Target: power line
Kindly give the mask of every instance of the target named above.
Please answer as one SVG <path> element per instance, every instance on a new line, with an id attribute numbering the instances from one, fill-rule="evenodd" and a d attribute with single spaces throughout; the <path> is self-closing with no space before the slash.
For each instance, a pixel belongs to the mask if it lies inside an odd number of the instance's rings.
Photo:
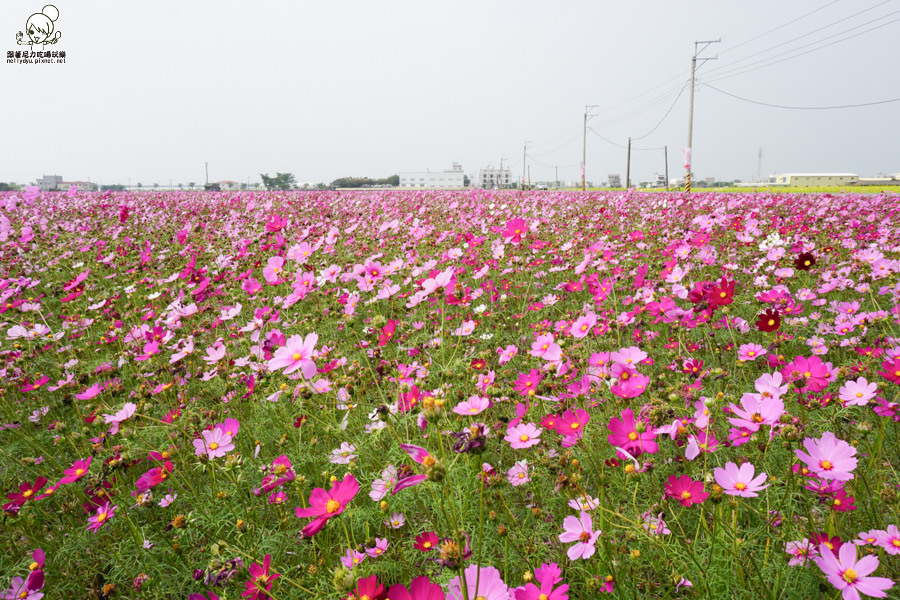
<path id="1" fill-rule="evenodd" d="M 640 140 L 647 137 L 655 131 L 665 120 L 671 112 L 680 98 L 687 86 L 686 82 L 682 87 L 678 94 L 671 105 L 662 118 L 652 129 L 642 136 L 633 138 L 631 139 L 635 140 Z"/>
<path id="2" fill-rule="evenodd" d="M 826 8 L 836 3 L 841 0 L 834 0 L 828 3 L 798 17 L 762 33 L 741 43 L 726 49 L 719 53 L 721 55 L 743 46 L 792 24 Z"/>
<path id="3" fill-rule="evenodd" d="M 710 71 L 707 76 L 714 76 L 713 81 L 744 74 L 758 69 L 780 63 L 815 51 L 820 50 L 887 26 L 900 20 L 898 18 L 854 34 L 836 40 L 826 44 L 822 43 L 841 35 L 884 19 L 900 12 L 895 11 L 888 14 L 821 39 L 813 41 L 777 55 L 759 60 L 748 65 Z M 750 56 L 749 58 L 770 51 L 776 47 L 773 47 Z M 799 53 L 804 48 L 817 45 L 821 45 Z M 810 34 L 805 34 L 791 41 L 805 37 Z"/>
<path id="4" fill-rule="evenodd" d="M 587 129 L 603 140 L 612 145 L 622 149 L 627 149 L 627 146 L 614 142 L 605 137 L 589 126 Z M 641 148 L 636 148 L 632 146 L 632 150 L 644 151 L 648 151 L 663 150 L 664 146 L 663 147 Z"/>
<path id="5" fill-rule="evenodd" d="M 794 110 L 826 110 L 855 108 L 879 105 L 896 102 L 900 101 L 900 97 L 886 100 L 864 103 L 844 105 L 807 107 L 780 105 L 753 100 L 736 95 L 717 88 L 707 83 L 703 83 L 704 86 L 731 97 L 754 104 L 775 108 Z"/>

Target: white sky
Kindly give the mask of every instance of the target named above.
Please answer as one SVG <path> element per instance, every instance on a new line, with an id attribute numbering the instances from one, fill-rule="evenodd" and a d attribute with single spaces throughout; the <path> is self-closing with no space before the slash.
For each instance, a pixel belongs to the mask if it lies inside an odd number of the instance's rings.
<path id="1" fill-rule="evenodd" d="M 634 148 L 668 148 L 670 177 L 683 175 L 681 150 L 687 143 L 689 89 L 675 99 L 688 81 L 695 40 L 719 40 L 700 55 L 715 58 L 698 69 L 693 138 L 695 178 L 755 179 L 759 147 L 763 148 L 762 172 L 853 172 L 863 176 L 900 172 L 896 138 L 900 102 L 843 110 L 783 110 L 742 102 L 707 86 L 766 103 L 810 107 L 868 103 L 900 97 L 895 65 L 900 54 L 900 0 L 766 0 L 498 1 L 233 1 L 157 0 L 153 1 L 57 0 L 59 42 L 48 49 L 67 51 L 66 64 L 0 64 L 4 148 L 0 162 L 0 181 L 32 182 L 45 173 L 103 183 L 202 183 L 207 160 L 210 180 L 259 181 L 259 173 L 292 172 L 299 182 L 328 182 L 342 176 L 384 177 L 402 171 L 449 169 L 454 160 L 468 173 L 503 160 L 521 177 L 523 146 L 527 140 L 531 180 L 563 179 L 579 180 L 585 105 L 596 105 L 587 136 L 587 179 L 600 183 L 611 173 L 626 174 L 626 138 L 645 135 L 671 111 L 654 132 L 634 144 Z M 0 3 L 0 51 L 20 50 L 15 37 L 44 0 Z M 662 149 L 632 152 L 632 181 L 646 180 L 665 169 Z"/>

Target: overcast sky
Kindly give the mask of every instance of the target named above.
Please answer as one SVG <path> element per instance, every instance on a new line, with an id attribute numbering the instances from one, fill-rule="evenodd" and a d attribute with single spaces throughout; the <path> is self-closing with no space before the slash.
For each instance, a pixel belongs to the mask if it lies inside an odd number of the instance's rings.
<path id="1" fill-rule="evenodd" d="M 600 183 L 611 173 L 626 174 L 626 139 L 647 136 L 633 142 L 632 179 L 637 182 L 666 171 L 662 147 L 667 146 L 670 177 L 683 174 L 681 149 L 687 145 L 690 66 L 696 40 L 721 40 L 702 51 L 697 75 L 693 135 L 694 177 L 751 181 L 756 177 L 762 148 L 761 172 L 850 172 L 865 176 L 900 172 L 897 131 L 900 102 L 836 110 L 787 110 L 747 102 L 806 107 L 864 104 L 900 98 L 896 69 L 900 48 L 900 0 L 771 0 L 493 1 L 227 1 L 157 0 L 153 1 L 57 0 L 59 41 L 46 50 L 66 51 L 66 64 L 0 64 L 3 146 L 0 181 L 32 182 L 45 173 L 102 183 L 203 183 L 207 161 L 210 180 L 260 181 L 259 173 L 292 172 L 299 182 L 328 182 L 342 176 L 383 177 L 404 171 L 449 169 L 455 160 L 471 175 L 480 167 L 507 165 L 521 178 L 525 141 L 533 180 L 568 180 L 579 180 L 585 105 L 591 105 L 587 141 L 587 179 Z M 0 2 L 0 50 L 30 50 L 15 43 L 31 13 L 41 13 L 46 0 Z"/>

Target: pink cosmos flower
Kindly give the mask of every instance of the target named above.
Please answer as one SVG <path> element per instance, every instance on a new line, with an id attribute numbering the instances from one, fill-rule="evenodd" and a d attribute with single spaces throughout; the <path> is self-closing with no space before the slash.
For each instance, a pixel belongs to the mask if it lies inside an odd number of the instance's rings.
<path id="1" fill-rule="evenodd" d="M 895 555 L 900 554 L 900 531 L 896 525 L 891 524 L 887 526 L 886 531 L 879 531 L 879 535 L 877 537 L 877 544 L 883 548 L 888 554 Z"/>
<path id="2" fill-rule="evenodd" d="M 685 475 L 678 476 L 672 475 L 668 479 L 664 487 L 666 495 L 679 501 L 682 506 L 689 507 L 693 504 L 698 504 L 703 502 L 710 495 L 703 490 L 703 481 L 693 481 L 689 476 Z"/>
<path id="3" fill-rule="evenodd" d="M 543 430 L 531 423 L 521 423 L 508 429 L 504 439 L 510 444 L 513 449 L 522 449 L 530 447 L 540 443 L 540 436 Z"/>
<path id="4" fill-rule="evenodd" d="M 395 512 L 389 518 L 385 519 L 384 524 L 389 527 L 393 529 L 400 529 L 405 525 L 406 519 L 404 513 Z"/>
<path id="5" fill-rule="evenodd" d="M 68 469 L 64 470 L 64 477 L 56 485 L 60 485 L 72 483 L 80 479 L 87 474 L 92 461 L 92 457 L 88 457 L 87 459 L 78 460 Z"/>
<path id="6" fill-rule="evenodd" d="M 396 466 L 388 465 L 381 473 L 381 477 L 374 480 L 371 485 L 371 489 L 369 493 L 370 498 L 374 501 L 379 501 L 385 497 L 390 489 L 397 483 L 398 474 Z"/>
<path id="7" fill-rule="evenodd" d="M 95 383 L 79 393 L 74 395 L 76 399 L 83 400 L 89 400 L 95 397 L 101 393 L 102 389 L 99 383 Z"/>
<path id="8" fill-rule="evenodd" d="M 800 566 L 805 565 L 808 560 L 813 557 L 818 555 L 819 551 L 817 546 L 807 538 L 797 541 L 791 541 L 786 543 L 785 548 L 785 552 L 793 556 L 789 561 L 788 566 Z"/>
<path id="9" fill-rule="evenodd" d="M 103 505 L 98 507 L 96 513 L 88 519 L 90 524 L 87 529 L 95 532 L 106 523 L 111 516 L 112 517 L 117 506 L 113 505 L 112 507 L 108 501 Z"/>
<path id="10" fill-rule="evenodd" d="M 608 437 L 608 441 L 612 446 L 623 449 L 636 457 L 644 453 L 657 453 L 658 445 L 654 440 L 657 433 L 651 428 L 641 427 L 642 431 L 638 432 L 638 427 L 635 421 L 633 410 L 629 408 L 620 413 L 622 418 L 612 417 L 607 427 L 611 433 Z M 618 458 L 626 458 L 621 454 Z"/>
<path id="11" fill-rule="evenodd" d="M 215 428 L 212 430 L 204 430 L 201 434 L 202 439 L 194 439 L 193 444 L 195 448 L 195 454 L 198 456 L 205 456 L 210 460 L 224 456 L 229 452 L 233 450 L 235 446 L 232 442 L 232 437 L 219 428 Z"/>
<path id="12" fill-rule="evenodd" d="M 439 584 L 433 582 L 426 576 L 418 576 L 413 579 L 408 589 L 401 584 L 395 584 L 390 587 L 387 596 L 388 600 L 445 600 L 445 593 Z"/>
<path id="13" fill-rule="evenodd" d="M 513 467 L 508 470 L 506 474 L 507 481 L 513 486 L 516 487 L 530 481 L 529 468 L 528 470 L 527 460 L 516 461 Z"/>
<path id="14" fill-rule="evenodd" d="M 827 431 L 819 438 L 805 438 L 803 444 L 807 451 L 795 450 L 795 454 L 807 465 L 808 469 L 821 479 L 829 480 L 848 481 L 854 478 L 852 471 L 856 468 L 858 460 L 854 457 L 858 451 L 845 441 L 838 439 L 831 431 Z"/>
<path id="15" fill-rule="evenodd" d="M 570 560 L 587 559 L 591 557 L 596 552 L 595 544 L 602 532 L 592 530 L 592 518 L 587 512 L 581 511 L 579 517 L 571 516 L 565 517 L 563 525 L 565 530 L 559 537 L 560 542 L 564 543 L 577 542 L 567 550 L 567 554 Z"/>
<path id="16" fill-rule="evenodd" d="M 762 473 L 754 478 L 755 468 L 751 463 L 745 462 L 739 467 L 733 462 L 727 462 L 724 468 L 714 468 L 714 476 L 717 484 L 721 486 L 726 494 L 744 497 L 758 497 L 757 492 L 769 486 L 761 484 L 767 479 L 767 473 Z"/>
<path id="17" fill-rule="evenodd" d="M 648 376 L 629 370 L 623 370 L 619 376 L 619 381 L 610 388 L 611 393 L 622 398 L 635 398 L 643 394 L 649 384 L 650 380 Z"/>
<path id="18" fill-rule="evenodd" d="M 489 398 L 472 395 L 467 401 L 463 401 L 457 404 L 453 409 L 454 413 L 465 416 L 472 416 L 480 414 L 489 407 L 490 403 Z"/>
<path id="19" fill-rule="evenodd" d="M 876 383 L 869 383 L 865 377 L 860 377 L 855 381 L 847 381 L 839 390 L 839 398 L 844 406 L 864 406 L 877 395 L 878 387 Z"/>
<path id="20" fill-rule="evenodd" d="M 752 343 L 741 345 L 738 350 L 738 359 L 742 361 L 754 361 L 755 359 L 767 354 L 767 350 L 758 344 Z"/>
<path id="21" fill-rule="evenodd" d="M 268 259 L 267 266 L 264 268 L 263 273 L 265 280 L 270 284 L 277 284 L 280 280 L 280 275 L 283 271 L 285 260 L 283 257 L 277 256 L 273 256 Z"/>
<path id="22" fill-rule="evenodd" d="M 554 342 L 553 334 L 544 334 L 536 337 L 536 341 L 532 343 L 531 348 L 530 355 L 544 360 L 550 362 L 556 362 L 562 359 L 562 351 L 560 346 Z"/>
<path id="23" fill-rule="evenodd" d="M 296 507 L 295 512 L 298 518 L 316 517 L 301 531 L 305 537 L 311 537 L 318 533 L 325 525 L 329 519 L 342 513 L 348 504 L 359 491 L 359 483 L 352 474 L 348 473 L 344 476 L 343 480 L 335 482 L 328 492 L 321 488 L 316 488 L 311 492 L 309 502 L 310 506 L 306 508 Z"/>
<path id="24" fill-rule="evenodd" d="M 354 549 L 350 548 L 346 552 L 340 559 L 341 564 L 346 568 L 351 570 L 365 559 L 367 555 Z"/>
<path id="25" fill-rule="evenodd" d="M 744 427 L 753 432 L 758 431 L 761 425 L 775 426 L 785 411 L 784 403 L 780 397 L 764 397 L 760 394 L 754 393 L 743 393 L 740 407 L 732 403 L 728 406 L 736 416 L 728 418 L 729 422 L 738 427 Z"/>
<path id="26" fill-rule="evenodd" d="M 332 451 L 330 461 L 333 464 L 348 464 L 357 457 L 356 453 L 356 448 L 354 445 L 347 442 L 343 442 L 340 447 Z"/>
<path id="27" fill-rule="evenodd" d="M 505 348 L 497 348 L 497 352 L 499 355 L 499 364 L 504 365 L 510 361 L 518 352 L 518 348 L 513 345 L 509 345 Z"/>
<path id="28" fill-rule="evenodd" d="M 380 538 L 376 537 L 374 547 L 368 548 L 366 550 L 367 555 L 372 558 L 376 558 L 380 556 L 387 550 L 389 546 L 389 541 L 385 538 Z"/>
<path id="29" fill-rule="evenodd" d="M 475 326 L 475 321 L 465 321 L 458 328 L 453 331 L 453 335 L 458 336 L 467 336 L 473 333 Z"/>
<path id="30" fill-rule="evenodd" d="M 886 596 L 885 591 L 892 588 L 894 584 L 890 579 L 882 577 L 869 577 L 879 567 L 879 559 L 873 555 L 867 555 L 858 560 L 856 546 L 852 544 L 845 544 L 841 546 L 837 556 L 823 544 L 819 546 L 819 555 L 812 558 L 826 576 L 829 582 L 837 589 L 841 591 L 844 600 L 859 600 L 861 593 L 869 596 L 882 598 Z"/>
<path id="31" fill-rule="evenodd" d="M 709 424 L 710 416 L 710 410 L 706 403 L 706 397 L 702 397 L 693 404 L 695 411 L 693 415 L 694 421 L 694 425 L 699 429 L 706 429 Z"/>
<path id="32" fill-rule="evenodd" d="M 493 567 L 481 567 L 476 564 L 471 564 L 464 570 L 464 583 L 458 575 L 449 581 L 447 600 L 462 600 L 466 597 L 471 600 L 477 598 L 485 600 L 508 600 L 509 596 L 508 586 L 503 581 L 499 571 Z M 463 596 L 462 585 L 466 587 L 467 595 Z"/>
<path id="33" fill-rule="evenodd" d="M 573 338 L 580 339 L 586 337 L 597 323 L 597 317 L 591 310 L 589 312 L 575 320 L 571 328 L 571 334 Z"/>
<path id="34" fill-rule="evenodd" d="M 220 342 L 218 342 L 212 346 L 211 346 L 206 349 L 206 356 L 202 357 L 203 361 L 210 365 L 216 364 L 224 358 L 226 354 L 226 347 Z"/>
<path id="35" fill-rule="evenodd" d="M 309 333 L 305 339 L 298 335 L 294 335 L 289 338 L 285 346 L 275 351 L 274 356 L 268 363 L 269 370 L 284 369 L 283 374 L 288 375 L 300 369 L 305 379 L 310 379 L 316 375 L 316 365 L 313 359 L 316 353 L 314 349 L 319 337 L 316 333 Z"/>
<path id="36" fill-rule="evenodd" d="M 129 419 L 136 413 L 137 405 L 131 402 L 127 402 L 115 415 L 104 414 L 105 424 L 112 424 L 108 434 L 113 435 L 118 433 L 120 424 Z"/>

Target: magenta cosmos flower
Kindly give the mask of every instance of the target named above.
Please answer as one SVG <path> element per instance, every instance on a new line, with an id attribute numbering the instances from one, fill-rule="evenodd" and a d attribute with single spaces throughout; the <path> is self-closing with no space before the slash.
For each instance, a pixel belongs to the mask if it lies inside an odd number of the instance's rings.
<path id="1" fill-rule="evenodd" d="M 883 371 L 878 371 L 877 373 L 891 382 L 900 384 L 900 355 L 890 360 L 885 360 L 882 364 Z"/>
<path id="2" fill-rule="evenodd" d="M 666 495 L 679 501 L 682 506 L 689 507 L 693 504 L 698 504 L 703 502 L 710 495 L 703 490 L 703 481 L 693 481 L 688 475 L 683 475 L 679 477 L 671 475 L 664 487 Z"/>
<path id="3" fill-rule="evenodd" d="M 522 449 L 530 447 L 540 443 L 540 436 L 543 430 L 531 423 L 521 423 L 508 429 L 504 439 L 510 444 L 513 449 Z"/>
<path id="4" fill-rule="evenodd" d="M 72 467 L 64 471 L 64 477 L 56 485 L 60 485 L 72 483 L 80 479 L 88 473 L 92 460 L 92 456 L 85 459 L 75 461 Z"/>
<path id="5" fill-rule="evenodd" d="M 607 439 L 613 447 L 621 448 L 636 457 L 644 453 L 657 453 L 658 445 L 654 440 L 656 436 L 655 430 L 647 429 L 642 426 L 643 431 L 638 431 L 639 427 L 635 422 L 633 410 L 629 408 L 622 411 L 621 418 L 612 417 L 607 427 L 611 432 Z M 623 455 L 618 458 L 625 458 Z"/>
<path id="6" fill-rule="evenodd" d="M 401 584 L 392 585 L 388 591 L 387 596 L 388 600 L 445 600 L 445 593 L 439 584 L 433 582 L 426 576 L 419 576 L 413 579 L 408 589 Z"/>
<path id="7" fill-rule="evenodd" d="M 767 396 L 756 393 L 743 393 L 739 406 L 732 403 L 728 406 L 736 416 L 728 418 L 729 422 L 738 427 L 743 427 L 753 432 L 758 431 L 761 425 L 775 426 L 785 411 L 784 403 L 779 396 Z"/>
<path id="8" fill-rule="evenodd" d="M 270 573 L 270 554 L 265 554 L 263 565 L 254 562 L 249 568 L 250 579 L 245 582 L 245 591 L 240 595 L 248 600 L 263 600 L 270 597 L 268 592 L 271 590 L 274 580 L 281 575 L 278 573 Z"/>
<path id="9" fill-rule="evenodd" d="M 595 544 L 602 532 L 592 530 L 592 518 L 587 512 L 581 511 L 579 517 L 571 516 L 566 517 L 563 524 L 565 531 L 559 536 L 559 540 L 563 543 L 577 542 L 567 550 L 567 555 L 570 560 L 587 559 L 591 557 L 596 551 Z"/>
<path id="10" fill-rule="evenodd" d="M 528 374 L 521 373 L 513 385 L 514 389 L 520 393 L 520 395 L 533 396 L 536 394 L 537 389 L 542 377 L 539 371 L 532 368 Z"/>
<path id="11" fill-rule="evenodd" d="M 789 381 L 801 381 L 805 390 L 815 392 L 821 391 L 825 389 L 833 378 L 832 373 L 834 370 L 831 363 L 825 363 L 817 356 L 813 356 L 809 358 L 801 356 L 797 356 L 781 370 L 782 375 Z"/>
<path id="12" fill-rule="evenodd" d="M 883 577 L 868 577 L 879 567 L 879 559 L 873 555 L 867 555 L 857 561 L 856 545 L 850 544 L 845 544 L 840 547 L 837 556 L 823 544 L 819 547 L 819 556 L 811 557 L 826 576 L 829 582 L 837 589 L 841 591 L 844 600 L 860 600 L 860 594 L 881 598 L 886 597 L 885 591 L 893 587 L 893 581 Z"/>
<path id="13" fill-rule="evenodd" d="M 724 468 L 714 468 L 714 476 L 717 484 L 722 487 L 726 494 L 744 497 L 758 497 L 757 492 L 769 486 L 763 485 L 768 475 L 764 472 L 754 478 L 755 468 L 750 462 L 745 462 L 739 467 L 733 462 L 727 462 Z"/>
<path id="14" fill-rule="evenodd" d="M 283 374 L 288 375 L 299 369 L 307 380 L 316 375 L 316 365 L 313 359 L 315 352 L 315 347 L 319 336 L 315 333 L 310 333 L 304 338 L 298 335 L 290 336 L 285 346 L 276 350 L 272 359 L 267 363 L 270 370 L 284 369 Z"/>
<path id="15" fill-rule="evenodd" d="M 316 487 L 310 494 L 310 505 L 307 509 L 298 507 L 294 510 L 298 518 L 316 517 L 301 531 L 305 537 L 311 537 L 318 533 L 325 525 L 329 519 L 342 513 L 347 505 L 355 496 L 359 490 L 359 483 L 352 474 L 347 473 L 342 480 L 334 483 L 329 491 Z"/>
<path id="16" fill-rule="evenodd" d="M 470 564 L 464 571 L 465 584 L 458 575 L 449 581 L 447 600 L 463 600 L 466 596 L 471 600 L 476 598 L 486 600 L 508 600 L 509 596 L 508 586 L 502 579 L 499 571 L 493 567 L 481 567 L 476 564 Z M 467 596 L 463 595 L 462 585 L 466 585 Z"/>
<path id="17" fill-rule="evenodd" d="M 195 447 L 195 454 L 198 456 L 205 456 L 210 460 L 224 456 L 235 447 L 232 441 L 232 437 L 217 427 L 212 430 L 204 430 L 201 434 L 201 438 L 192 440 Z"/>
<path id="18" fill-rule="evenodd" d="M 858 451 L 845 441 L 838 439 L 831 431 L 826 431 L 819 439 L 811 438 L 805 438 L 803 444 L 807 451 L 795 450 L 795 454 L 805 463 L 809 470 L 822 479 L 829 480 L 848 481 L 854 478 L 852 472 L 856 467 L 858 462 L 855 456 Z"/>

